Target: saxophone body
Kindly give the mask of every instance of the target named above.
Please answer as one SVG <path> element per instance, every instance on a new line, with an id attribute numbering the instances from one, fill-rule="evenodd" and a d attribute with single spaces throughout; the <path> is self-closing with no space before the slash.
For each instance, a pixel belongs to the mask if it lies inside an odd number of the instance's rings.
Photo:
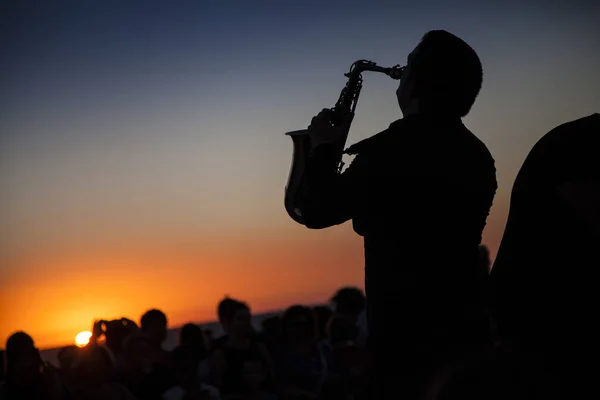
<path id="1" fill-rule="evenodd" d="M 292 139 L 293 147 L 292 161 L 285 190 L 285 207 L 288 214 L 295 222 L 304 225 L 302 214 L 303 200 L 307 181 L 304 172 L 311 148 L 311 144 L 308 134 L 308 128 L 285 133 Z M 382 73 L 396 80 L 401 79 L 403 68 L 398 65 L 393 67 L 382 67 L 371 61 L 365 60 L 359 60 L 352 64 L 349 72 L 344 75 L 348 78 L 346 85 L 342 90 L 337 102 L 332 109 L 334 116 L 332 123 L 334 126 L 340 123 L 344 115 L 355 112 L 363 81 L 362 76 L 363 71 L 370 71 Z M 339 143 L 335 143 L 335 148 L 339 150 L 339 155 L 337 173 L 341 173 L 343 165 L 342 160 L 347 136 L 343 136 Z"/>

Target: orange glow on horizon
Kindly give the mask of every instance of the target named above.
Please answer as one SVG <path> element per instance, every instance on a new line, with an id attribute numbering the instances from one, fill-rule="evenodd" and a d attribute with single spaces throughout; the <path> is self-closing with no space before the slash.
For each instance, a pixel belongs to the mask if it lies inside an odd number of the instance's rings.
<path id="1" fill-rule="evenodd" d="M 6 277 L 0 300 L 5 305 L 10 298 L 11 307 L 3 311 L 0 320 L 0 339 L 3 343 L 14 331 L 23 330 L 32 335 L 38 347 L 47 348 L 73 343 L 73 339 L 86 325 L 90 331 L 94 320 L 126 317 L 138 323 L 142 314 L 150 308 L 159 308 L 167 314 L 170 327 L 180 326 L 188 322 L 206 322 L 216 320 L 216 304 L 226 295 L 241 298 L 249 303 L 254 313 L 276 310 L 297 303 L 326 302 L 336 289 L 343 285 L 363 286 L 363 251 L 361 239 L 346 227 L 305 235 L 301 233 L 296 240 L 275 239 L 216 241 L 210 245 L 170 246 L 128 252 L 103 250 L 98 251 L 40 253 L 17 261 L 24 269 L 40 271 L 33 276 L 21 276 L 17 269 Z"/>

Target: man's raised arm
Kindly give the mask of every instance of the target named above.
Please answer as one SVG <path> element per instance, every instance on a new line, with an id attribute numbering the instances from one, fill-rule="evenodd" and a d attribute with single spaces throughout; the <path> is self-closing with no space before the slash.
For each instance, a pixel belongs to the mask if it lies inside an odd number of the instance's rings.
<path id="1" fill-rule="evenodd" d="M 337 172 L 339 156 L 339 148 L 334 141 L 337 135 L 346 134 L 351 121 L 351 115 L 346 125 L 339 128 L 330 128 L 319 124 L 313 119 L 311 126 L 316 126 L 315 130 L 309 133 L 315 145 L 306 163 L 305 172 L 307 182 L 302 213 L 305 226 L 311 229 L 321 229 L 341 224 L 354 217 L 360 203 L 360 198 L 363 194 L 363 184 L 366 167 L 364 159 L 358 155 L 344 173 L 340 174 Z"/>

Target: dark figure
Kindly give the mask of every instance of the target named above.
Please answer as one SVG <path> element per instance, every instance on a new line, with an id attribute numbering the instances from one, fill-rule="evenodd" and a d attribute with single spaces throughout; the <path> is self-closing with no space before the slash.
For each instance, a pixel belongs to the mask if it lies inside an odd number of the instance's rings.
<path id="1" fill-rule="evenodd" d="M 245 397 L 247 388 L 244 382 L 244 371 L 247 362 L 255 362 L 260 361 L 268 372 L 268 376 L 272 377 L 271 361 L 265 346 L 254 339 L 254 331 L 251 324 L 251 312 L 248 305 L 237 300 L 229 299 L 226 307 L 220 308 L 220 318 L 227 335 L 223 343 L 218 347 L 214 349 L 211 358 L 212 383 L 218 388 L 223 397 Z"/>
<path id="2" fill-rule="evenodd" d="M 207 382 L 210 378 L 210 365 L 208 345 L 203 329 L 198 325 L 192 323 L 188 323 L 182 327 L 179 342 L 180 346 L 189 350 L 198 362 L 197 372 L 196 374 L 198 379 L 203 382 Z"/>
<path id="3" fill-rule="evenodd" d="M 357 323 L 360 313 L 365 309 L 366 301 L 365 296 L 360 288 L 350 287 L 343 287 L 336 292 L 331 301 L 335 307 L 335 313 L 342 315 Z"/>
<path id="4" fill-rule="evenodd" d="M 149 340 L 150 347 L 149 350 L 149 355 L 152 362 L 152 367 L 153 383 L 157 389 L 156 392 L 161 393 L 173 385 L 174 381 L 174 376 L 171 363 L 171 356 L 169 352 L 163 349 L 162 345 L 167 336 L 168 328 L 168 321 L 166 316 L 162 311 L 155 309 L 151 309 L 144 314 L 141 318 L 141 331 Z"/>
<path id="5" fill-rule="evenodd" d="M 214 345 L 214 334 L 212 330 L 208 328 L 204 328 L 203 330 L 207 346 L 207 347 L 209 350 L 209 351 L 213 349 Z"/>
<path id="6" fill-rule="evenodd" d="M 125 367 L 126 369 L 123 350 L 123 342 L 128 336 L 139 330 L 139 328 L 136 323 L 126 318 L 120 318 L 122 319 L 108 320 L 101 320 L 95 321 L 92 331 L 93 335 L 88 343 L 96 345 L 103 336 L 104 338 L 107 350 L 108 349 L 111 360 L 119 374 Z"/>
<path id="7" fill-rule="evenodd" d="M 317 336 L 319 340 L 327 340 L 327 326 L 331 317 L 333 313 L 331 309 L 327 306 L 320 305 L 322 306 L 317 306 L 313 307 L 313 311 L 316 318 L 317 324 Z"/>
<path id="8" fill-rule="evenodd" d="M 62 348 L 58 353 L 57 356 L 59 364 L 59 368 L 62 370 L 68 370 L 72 366 L 76 359 L 79 349 L 76 345 L 71 345 Z"/>
<path id="9" fill-rule="evenodd" d="M 39 351 L 35 346 L 32 337 L 23 332 L 17 332 L 9 337 L 6 344 L 4 364 L 6 368 L 5 381 L 0 383 L 0 399 L 5 400 L 20 399 L 43 400 L 57 400 L 63 398 L 63 389 L 57 369 L 42 361 Z"/>
<path id="10" fill-rule="evenodd" d="M 351 319 L 343 315 L 334 315 L 331 319 L 328 325 L 328 335 L 333 357 L 332 372 L 345 381 L 346 390 L 350 392 L 354 399 L 365 399 L 369 398 L 366 392 L 366 355 L 364 349 L 356 344 L 356 325 Z"/>
<path id="11" fill-rule="evenodd" d="M 355 326 L 354 335 L 352 339 L 356 344 L 364 348 L 366 345 L 368 333 L 367 323 L 360 318 L 365 316 L 366 299 L 362 290 L 355 287 L 343 287 L 337 291 L 330 301 L 334 307 L 335 314 L 343 316 L 349 320 Z"/>
<path id="12" fill-rule="evenodd" d="M 480 296 L 479 245 L 497 187 L 494 160 L 486 147 L 460 120 L 469 112 L 480 90 L 482 82 L 482 67 L 476 52 L 461 39 L 445 31 L 433 31 L 426 34 L 410 55 L 397 92 L 398 101 L 404 116 L 384 131 L 353 146 L 357 155 L 349 168 L 342 175 L 336 174 L 335 142 L 346 134 L 353 115 L 338 127 L 331 128 L 329 109 L 315 117 L 309 127 L 309 136 L 313 147 L 306 165 L 307 189 L 303 217 L 308 228 L 321 229 L 340 224 L 352 219 L 355 232 L 364 237 L 368 331 L 377 389 L 372 398 L 417 398 L 438 367 L 449 362 L 472 345 L 487 341 L 487 328 Z"/>
<path id="13" fill-rule="evenodd" d="M 175 385 L 163 394 L 162 399 L 167 400 L 172 400 L 181 399 L 187 393 L 192 393 L 203 394 L 202 398 L 216 400 L 220 397 L 217 389 L 200 381 L 197 376 L 197 372 L 199 361 L 193 350 L 183 345 L 181 345 L 173 350 L 173 363 L 175 375 Z"/>
<path id="14" fill-rule="evenodd" d="M 115 382 L 115 376 L 116 372 L 109 351 L 104 347 L 91 343 L 77 353 L 76 359 L 66 375 L 66 384 L 70 399 L 77 400 L 113 399 L 126 400 L 134 400 L 136 399 L 127 388 L 119 383 Z"/>
<path id="15" fill-rule="evenodd" d="M 491 262 L 489 250 L 487 246 L 485 245 L 480 245 L 479 247 L 480 259 L 480 264 L 482 272 L 482 274 L 486 276 L 489 275 L 491 268 Z"/>
<path id="16" fill-rule="evenodd" d="M 179 344 L 183 346 L 193 352 L 199 359 L 205 359 L 208 355 L 208 351 L 204 332 L 200 326 L 192 323 L 188 323 L 183 326 L 180 332 Z"/>
<path id="17" fill-rule="evenodd" d="M 217 309 L 217 313 L 219 321 L 223 330 L 223 335 L 217 338 L 212 341 L 212 349 L 216 349 L 222 346 L 228 339 L 228 331 L 230 327 L 229 320 L 232 310 L 236 309 L 239 305 L 239 301 L 228 296 L 227 296 L 219 302 Z"/>
<path id="18" fill-rule="evenodd" d="M 490 292 L 490 281 L 491 261 L 489 249 L 487 246 L 483 244 L 479 246 L 479 252 L 480 258 L 479 262 L 480 268 L 480 292 L 483 300 L 490 329 L 492 333 L 493 339 L 497 339 L 493 320 L 490 309 L 491 305 Z"/>
<path id="19" fill-rule="evenodd" d="M 327 350 L 317 342 L 317 328 L 315 315 L 310 307 L 296 305 L 287 309 L 284 313 L 281 320 L 283 337 L 283 342 L 274 355 L 274 367 L 278 382 L 282 387 L 282 391 L 284 395 L 308 394 L 316 397 L 320 393 L 321 385 L 329 370 L 332 358 Z"/>
<path id="20" fill-rule="evenodd" d="M 4 382 L 5 374 L 5 368 L 4 364 L 5 352 L 4 350 L 0 350 L 0 382 Z"/>
<path id="21" fill-rule="evenodd" d="M 161 355 L 162 345 L 167 336 L 167 329 L 168 323 L 166 315 L 161 310 L 153 309 L 146 312 L 141 318 L 141 330 L 150 340 L 152 348 Z"/>
<path id="22" fill-rule="evenodd" d="M 261 336 L 262 340 L 270 354 L 274 351 L 276 347 L 280 344 L 281 340 L 281 321 L 279 316 L 273 316 L 268 318 L 267 318 L 261 322 L 262 329 Z"/>
<path id="23" fill-rule="evenodd" d="M 138 332 L 128 337 L 123 344 L 123 348 L 126 364 L 126 368 L 120 371 L 119 378 L 119 382 L 125 386 L 139 400 L 146 400 L 159 399 L 162 392 L 167 384 L 163 382 L 163 373 L 160 369 L 155 372 L 153 364 L 150 339 L 142 333 Z"/>
<path id="24" fill-rule="evenodd" d="M 600 114 L 596 113 L 558 126 L 541 138 L 531 150 L 520 170 L 513 186 L 509 215 L 504 234 L 491 274 L 494 304 L 493 310 L 501 338 L 515 350 L 538 360 L 550 375 L 549 380 L 562 386 L 559 391 L 562 398 L 580 398 L 596 392 L 597 370 L 592 367 L 600 354 L 598 350 L 597 305 L 599 301 L 597 281 L 593 276 L 595 267 L 599 266 L 597 251 L 600 237 Z"/>

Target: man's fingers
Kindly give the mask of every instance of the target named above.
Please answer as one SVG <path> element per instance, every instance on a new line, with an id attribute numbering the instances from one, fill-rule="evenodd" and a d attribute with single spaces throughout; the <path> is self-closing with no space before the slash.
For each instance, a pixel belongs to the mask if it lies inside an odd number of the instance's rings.
<path id="1" fill-rule="evenodd" d="M 319 114 L 313 117 L 309 126 L 309 129 L 321 129 L 328 128 L 332 126 L 332 117 L 334 116 L 334 112 L 330 109 L 323 109 Z M 342 120 L 340 121 L 338 126 L 349 126 L 354 118 L 354 113 L 350 112 L 343 115 Z"/>
<path id="2" fill-rule="evenodd" d="M 324 114 L 326 113 L 321 112 L 316 116 L 312 118 L 310 125 L 312 127 L 319 127 L 328 126 L 329 124 L 329 115 Z"/>

